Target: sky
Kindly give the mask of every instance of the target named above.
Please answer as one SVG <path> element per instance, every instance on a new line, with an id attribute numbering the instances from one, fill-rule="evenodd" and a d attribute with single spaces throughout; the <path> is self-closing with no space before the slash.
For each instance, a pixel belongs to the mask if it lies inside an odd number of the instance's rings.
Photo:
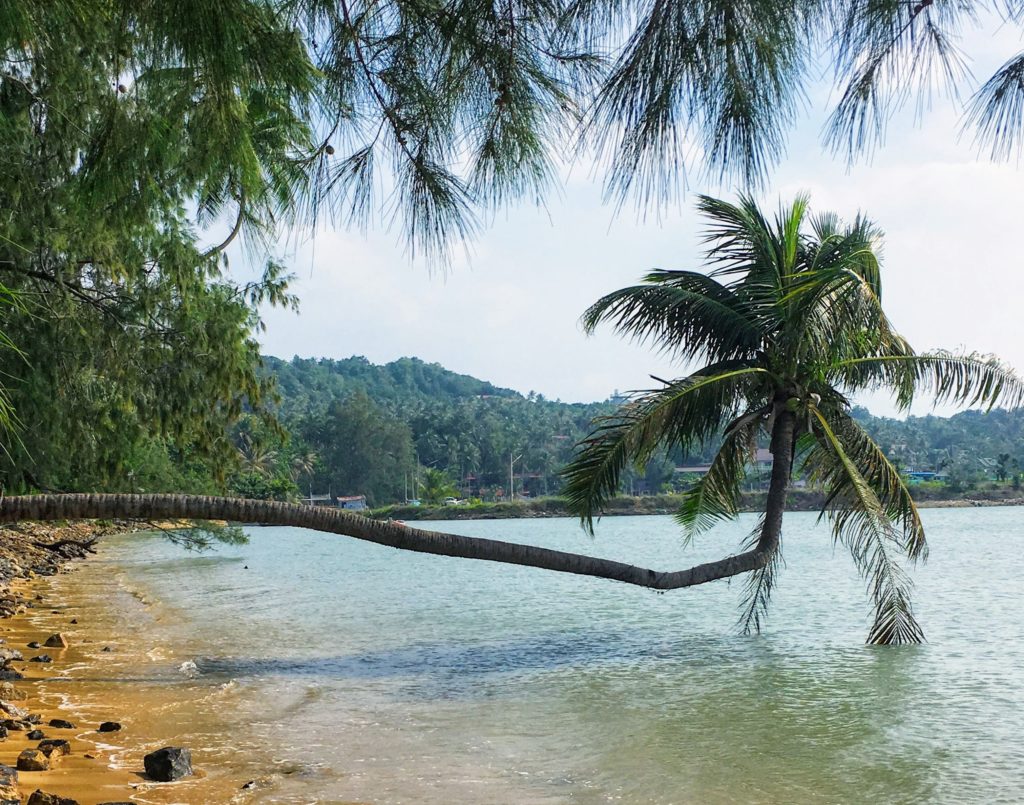
<path id="1" fill-rule="evenodd" d="M 322 231 L 287 251 L 286 262 L 297 275 L 292 289 L 300 299 L 300 314 L 268 309 L 261 348 L 270 355 L 341 358 L 359 354 L 378 364 L 409 355 L 507 387 L 569 402 L 603 400 L 615 392 L 651 387 L 650 374 L 677 378 L 687 370 L 649 348 L 623 340 L 606 327 L 589 337 L 582 332 L 578 317 L 601 295 L 633 283 L 651 268 L 701 269 L 700 221 L 694 209 L 698 192 L 732 198 L 739 188 L 706 182 L 691 174 L 681 203 L 641 221 L 630 206 L 618 214 L 602 202 L 600 182 L 586 165 L 574 167 L 560 193 L 551 194 L 544 209 L 524 204 L 505 211 L 442 271 L 411 262 L 397 232 Z M 826 151 L 819 140 L 831 89 L 825 83 L 813 90 L 807 113 L 791 134 L 787 156 L 760 197 L 770 208 L 802 191 L 810 193 L 813 211 L 833 210 L 848 218 L 863 210 L 884 229 L 883 300 L 892 321 L 918 351 L 939 347 L 994 353 L 1019 370 L 1024 370 L 1024 224 L 1024 167 L 1013 163 L 991 163 L 961 131 L 961 107 L 939 97 L 919 121 L 909 111 L 892 119 L 885 144 L 850 168 Z M 979 81 L 1022 47 L 1017 31 L 973 32 L 964 43 Z M 858 400 L 880 415 L 896 413 L 889 398 L 876 395 Z"/>

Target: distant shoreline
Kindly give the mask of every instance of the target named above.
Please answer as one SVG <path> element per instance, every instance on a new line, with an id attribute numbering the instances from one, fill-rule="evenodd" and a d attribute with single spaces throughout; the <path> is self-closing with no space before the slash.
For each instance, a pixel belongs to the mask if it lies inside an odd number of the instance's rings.
<path id="1" fill-rule="evenodd" d="M 374 519 L 389 519 L 415 521 L 498 519 L 523 519 L 573 516 L 561 498 L 548 497 L 511 503 L 486 503 L 452 506 L 393 506 L 372 510 L 367 515 Z M 993 490 L 974 490 L 952 497 L 939 495 L 937 490 L 927 490 L 925 494 L 915 499 L 918 508 L 963 508 L 1005 506 L 1024 506 L 1024 491 L 1008 489 Z M 682 498 L 678 494 L 614 498 L 602 512 L 602 516 L 656 515 L 673 514 L 678 508 Z M 819 511 L 826 499 L 822 492 L 794 490 L 790 492 L 786 511 Z M 740 510 L 744 512 L 763 512 L 766 492 L 745 494 Z"/>

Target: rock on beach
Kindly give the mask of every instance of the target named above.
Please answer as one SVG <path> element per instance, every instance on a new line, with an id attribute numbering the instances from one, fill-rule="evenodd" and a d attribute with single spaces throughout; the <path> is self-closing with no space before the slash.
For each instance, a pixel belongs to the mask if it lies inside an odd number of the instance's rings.
<path id="1" fill-rule="evenodd" d="M 145 773 L 152 779 L 161 782 L 168 782 L 180 779 L 193 773 L 190 750 L 178 747 L 165 747 L 145 755 L 144 760 Z"/>
<path id="2" fill-rule="evenodd" d="M 78 801 L 73 799 L 42 791 L 38 788 L 29 798 L 27 805 L 79 805 Z"/>

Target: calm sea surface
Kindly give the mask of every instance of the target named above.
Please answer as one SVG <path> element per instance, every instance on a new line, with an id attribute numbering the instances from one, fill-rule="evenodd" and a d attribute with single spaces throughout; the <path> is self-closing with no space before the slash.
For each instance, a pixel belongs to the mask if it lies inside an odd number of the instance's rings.
<path id="1" fill-rule="evenodd" d="M 735 629 L 742 584 L 719 584 L 662 594 L 609 582 L 489 563 L 421 556 L 294 528 L 249 528 L 250 544 L 192 555 L 156 536 L 129 536 L 110 541 L 103 555 L 72 576 L 76 595 L 105 605 L 109 620 L 94 627 L 131 636 L 111 658 L 111 674 L 157 686 L 165 693 L 151 727 L 201 751 L 210 775 L 262 781 L 244 802 L 499 803 L 1024 802 L 1024 508 L 925 510 L 932 557 L 915 571 L 917 611 L 929 641 L 925 646 L 890 649 L 864 646 L 872 610 L 851 562 L 810 514 L 787 514 L 783 545 L 786 563 L 764 635 L 741 638 Z M 605 518 L 592 540 L 570 519 L 430 523 L 431 528 L 592 553 L 662 569 L 675 569 L 735 550 L 755 521 L 752 515 L 699 539 L 685 552 L 670 517 Z"/>

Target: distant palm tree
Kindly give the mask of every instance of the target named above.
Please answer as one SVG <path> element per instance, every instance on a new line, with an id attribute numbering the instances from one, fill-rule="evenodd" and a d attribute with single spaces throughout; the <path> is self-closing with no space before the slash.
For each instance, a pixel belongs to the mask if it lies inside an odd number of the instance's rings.
<path id="1" fill-rule="evenodd" d="M 441 503 L 445 498 L 457 496 L 458 491 L 453 481 L 446 471 L 440 469 L 427 467 L 423 470 L 418 483 L 420 496 L 424 502 L 431 504 Z"/>
<path id="2" fill-rule="evenodd" d="M 678 359 L 705 364 L 698 371 L 638 395 L 613 415 L 600 419 L 566 471 L 568 501 L 590 529 L 605 502 L 619 491 L 621 473 L 631 464 L 643 464 L 661 447 L 692 450 L 719 434 L 724 440 L 707 473 L 686 495 L 677 516 L 689 537 L 737 514 L 743 480 L 760 437 L 767 436 L 774 459 L 765 513 L 742 553 L 696 568 L 699 583 L 750 572 L 742 624 L 745 630 L 758 630 L 780 567 L 783 512 L 795 465 L 827 491 L 822 516 L 831 522 L 833 538 L 848 547 L 874 598 L 875 616 L 869 643 L 914 643 L 923 639 L 910 602 L 911 583 L 897 557 L 924 558 L 927 549 L 921 521 L 901 474 L 850 414 L 850 394 L 883 388 L 892 390 L 901 409 L 908 408 L 918 390 L 929 390 L 938 401 L 992 405 L 1000 398 L 1015 406 L 1024 400 L 1024 383 L 993 357 L 936 352 L 917 355 L 894 330 L 882 308 L 879 258 L 880 231 L 863 216 L 847 227 L 834 214 L 809 218 L 807 198 L 801 197 L 770 222 L 749 197 L 735 204 L 702 196 L 699 207 L 709 221 L 706 238 L 710 272 L 654 271 L 642 283 L 604 296 L 585 313 L 584 326 L 591 332 L 603 321 L 639 341 L 649 340 Z"/>
<path id="3" fill-rule="evenodd" d="M 277 452 L 269 448 L 259 440 L 254 438 L 248 433 L 242 432 L 239 437 L 239 443 L 237 448 L 239 461 L 244 471 L 258 475 L 269 475 L 277 459 Z"/>
<path id="4" fill-rule="evenodd" d="M 293 456 L 290 466 L 290 476 L 293 482 L 297 484 L 303 476 L 312 475 L 315 468 L 318 457 L 315 452 L 308 450 Z"/>

